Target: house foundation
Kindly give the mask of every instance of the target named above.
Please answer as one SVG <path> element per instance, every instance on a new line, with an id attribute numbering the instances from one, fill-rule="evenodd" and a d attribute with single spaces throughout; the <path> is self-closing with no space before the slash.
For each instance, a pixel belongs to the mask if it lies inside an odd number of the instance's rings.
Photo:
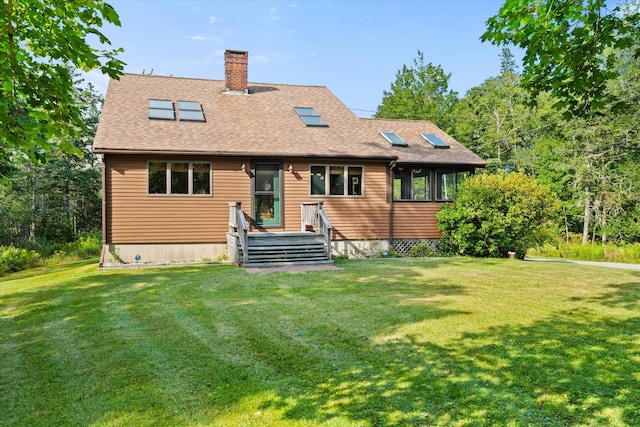
<path id="1" fill-rule="evenodd" d="M 175 244 L 164 243 L 160 244 L 104 244 L 100 262 L 100 266 L 119 266 L 131 264 L 155 264 L 153 263 L 165 264 L 191 262 L 201 262 L 224 261 L 228 260 L 226 243 L 207 243 Z"/>

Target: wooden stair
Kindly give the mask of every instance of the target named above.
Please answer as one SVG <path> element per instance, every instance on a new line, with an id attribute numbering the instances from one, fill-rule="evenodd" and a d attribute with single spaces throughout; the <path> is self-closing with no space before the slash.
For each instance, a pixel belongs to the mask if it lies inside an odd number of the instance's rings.
<path id="1" fill-rule="evenodd" d="M 313 232 L 247 232 L 248 242 L 248 261 L 242 264 L 243 252 L 241 246 L 237 242 L 238 259 L 244 267 L 271 267 L 289 265 L 332 264 L 326 239 L 320 234 Z"/>

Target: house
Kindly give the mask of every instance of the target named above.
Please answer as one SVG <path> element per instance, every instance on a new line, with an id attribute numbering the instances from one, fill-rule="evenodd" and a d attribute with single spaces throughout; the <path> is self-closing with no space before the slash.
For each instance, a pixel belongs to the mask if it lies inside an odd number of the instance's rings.
<path id="1" fill-rule="evenodd" d="M 439 239 L 440 235 L 434 215 L 442 204 L 452 199 L 460 182 L 485 162 L 431 122 L 358 118 L 325 87 L 248 82 L 248 52 L 225 51 L 225 80 L 215 80 L 127 74 L 109 84 L 93 149 L 101 156 L 103 171 L 103 251 L 100 264 L 217 260 L 229 256 L 240 264 L 247 263 L 248 238 L 261 239 L 260 247 L 286 236 L 280 245 L 292 251 L 302 237 L 315 235 L 318 244 L 324 244 L 325 260 L 336 254 L 353 255 L 379 252 L 392 247 L 403 253 L 419 241 Z M 288 259 L 282 255 L 274 261 Z"/>

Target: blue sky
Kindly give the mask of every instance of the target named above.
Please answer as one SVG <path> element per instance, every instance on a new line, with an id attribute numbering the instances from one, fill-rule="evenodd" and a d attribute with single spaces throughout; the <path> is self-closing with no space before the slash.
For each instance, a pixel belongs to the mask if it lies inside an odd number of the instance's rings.
<path id="1" fill-rule="evenodd" d="M 384 90 L 388 90 L 398 70 L 404 65 L 412 65 L 419 49 L 424 52 L 425 61 L 442 66 L 446 73 L 451 73 L 450 87 L 463 96 L 467 90 L 498 74 L 500 48 L 479 41 L 487 19 L 498 11 L 503 0 L 416 0 L 410 1 L 354 0 L 332 1 L 307 0 L 271 1 L 254 0 L 242 1 L 192 1 L 110 0 L 111 4 L 120 15 L 122 27 L 109 26 L 102 29 L 115 47 L 123 47 L 126 51 L 119 57 L 127 63 L 124 71 L 133 73 L 150 72 L 154 74 L 216 79 L 224 79 L 223 54 L 226 49 L 249 51 L 249 81 L 259 83 L 279 83 L 326 86 L 360 117 L 370 117 L 381 102 Z M 92 72 L 89 78 L 101 92 L 106 89 L 107 79 Z"/>

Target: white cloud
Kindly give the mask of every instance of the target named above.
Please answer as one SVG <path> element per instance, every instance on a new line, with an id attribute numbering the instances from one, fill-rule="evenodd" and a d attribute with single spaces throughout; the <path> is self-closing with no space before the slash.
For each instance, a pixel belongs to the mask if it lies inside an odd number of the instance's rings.
<path id="1" fill-rule="evenodd" d="M 214 24 L 218 22 L 222 21 L 222 19 L 218 17 L 214 16 L 210 16 L 209 21 L 212 24 Z"/>
<path id="2" fill-rule="evenodd" d="M 277 9 L 275 8 L 271 8 L 268 13 L 269 13 L 269 20 L 272 21 L 279 20 L 280 18 L 277 14 Z"/>
<path id="3" fill-rule="evenodd" d="M 207 39 L 206 37 L 200 35 L 196 35 L 194 36 L 186 36 L 186 38 L 187 38 L 194 41 L 203 41 Z"/>

